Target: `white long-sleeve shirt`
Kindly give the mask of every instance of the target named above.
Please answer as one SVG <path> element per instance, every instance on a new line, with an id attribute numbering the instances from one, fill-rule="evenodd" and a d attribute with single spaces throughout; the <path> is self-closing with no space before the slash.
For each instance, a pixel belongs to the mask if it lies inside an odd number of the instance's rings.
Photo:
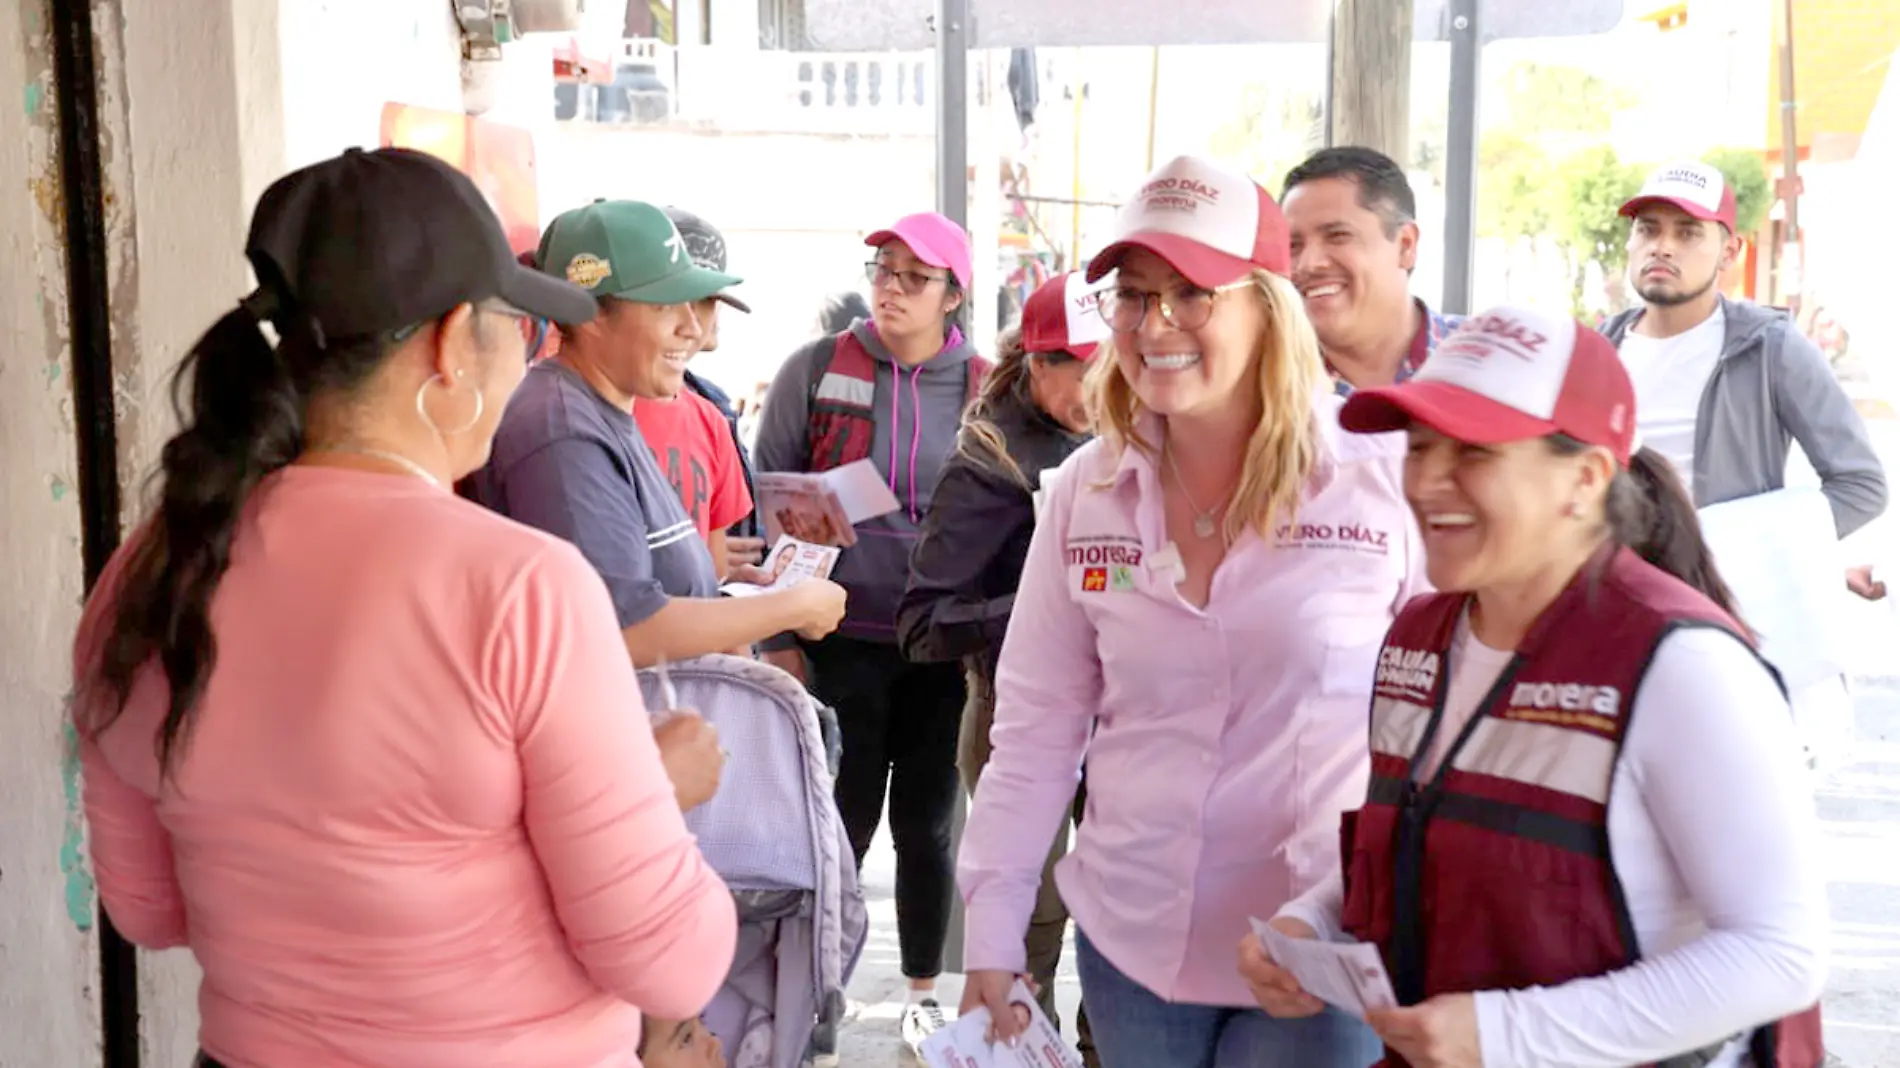
<path id="1" fill-rule="evenodd" d="M 1790 709 L 1764 668 L 1739 641 L 1708 628 L 1685 628 L 1663 640 L 1635 696 L 1607 810 L 1612 863 L 1625 892 L 1643 959 L 1628 968 L 1551 987 L 1475 993 L 1484 1068 L 1626 1068 L 1711 1044 L 1812 1005 L 1819 998 L 1826 974 L 1828 915 L 1811 791 Z M 1450 660 L 1451 677 L 1440 738 L 1455 738 L 1513 654 L 1483 647 L 1461 621 Z M 1280 910 L 1337 941 L 1344 885 L 1337 874 Z M 1710 1067 L 1733 1068 L 1750 1063 L 1738 1039 Z"/>

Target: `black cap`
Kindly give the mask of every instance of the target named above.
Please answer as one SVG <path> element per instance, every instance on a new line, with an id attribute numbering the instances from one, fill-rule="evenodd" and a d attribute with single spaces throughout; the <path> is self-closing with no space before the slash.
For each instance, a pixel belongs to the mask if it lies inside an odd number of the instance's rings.
<path id="1" fill-rule="evenodd" d="M 668 206 L 663 209 L 681 235 L 690 258 L 701 268 L 726 274 L 728 261 L 725 239 L 719 230 L 700 216 L 676 207 Z M 716 298 L 742 312 L 750 313 L 750 306 L 726 292 L 720 292 Z"/>
<path id="2" fill-rule="evenodd" d="M 497 298 L 528 314 L 564 323 L 586 322 L 595 315 L 595 302 L 584 290 L 521 264 L 510 247 L 497 216 L 470 178 L 436 157 L 406 149 L 352 150 L 283 177 L 266 189 L 255 210 L 246 249 L 269 305 L 291 310 L 323 339 L 354 339 L 372 337 L 442 316 L 460 304 Z"/>

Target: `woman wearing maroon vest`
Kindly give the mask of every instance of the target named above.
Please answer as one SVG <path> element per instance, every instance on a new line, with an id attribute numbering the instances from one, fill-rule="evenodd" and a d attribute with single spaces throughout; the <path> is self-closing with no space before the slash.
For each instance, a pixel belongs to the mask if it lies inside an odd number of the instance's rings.
<path id="1" fill-rule="evenodd" d="M 918 1040 L 943 1020 L 933 996 L 947 930 L 952 883 L 951 828 L 958 782 L 954 760 L 965 687 L 955 663 L 907 664 L 897 644 L 896 609 L 907 585 L 909 556 L 946 460 L 953 454 L 963 409 L 980 386 L 987 366 L 964 335 L 972 264 L 968 234 L 941 214 L 910 215 L 868 237 L 872 318 L 806 346 L 787 359 L 767 393 L 754 455 L 760 472 L 818 472 L 868 459 L 900 503 L 896 511 L 856 525 L 856 544 L 844 550 L 831 577 L 848 591 L 846 618 L 833 637 L 803 645 L 818 696 L 837 710 L 844 746 L 835 797 L 860 864 L 872 844 L 889 791 L 892 836 L 897 855 L 896 898 L 902 968 L 912 987 L 903 1030 Z M 769 658 L 803 676 L 799 650 L 783 640 Z"/>
<path id="2" fill-rule="evenodd" d="M 1286 906 L 1271 923 L 1286 934 L 1376 943 L 1401 1006 L 1370 1014 L 1388 1047 L 1387 1065 L 1421 1068 L 1622 1068 L 1633 1065 L 1813 1068 L 1823 1060 L 1817 1002 L 1826 975 L 1827 908 L 1799 739 L 1778 680 L 1757 656 L 1702 543 L 1692 507 L 1664 460 L 1634 443 L 1634 390 L 1612 346 L 1571 319 L 1506 308 L 1471 319 L 1404 385 L 1357 393 L 1341 412 L 1342 425 L 1360 433 L 1407 430 L 1406 495 L 1425 533 L 1428 574 L 1439 593 L 1414 600 L 1394 622 L 1378 662 L 1371 717 L 1373 779 L 1365 806 L 1344 819 L 1343 875 Z M 1319 1005 L 1250 938 L 1241 948 L 1242 969 L 1268 1013 L 1298 1017 Z"/>

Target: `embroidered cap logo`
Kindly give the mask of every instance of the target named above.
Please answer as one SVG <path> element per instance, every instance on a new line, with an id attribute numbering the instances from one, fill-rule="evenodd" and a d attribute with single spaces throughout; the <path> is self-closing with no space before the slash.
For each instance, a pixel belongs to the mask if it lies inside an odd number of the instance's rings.
<path id="1" fill-rule="evenodd" d="M 568 281 L 573 284 L 590 290 L 596 287 L 612 273 L 612 267 L 608 262 L 590 253 L 583 253 L 574 257 L 569 263 L 565 272 Z"/>

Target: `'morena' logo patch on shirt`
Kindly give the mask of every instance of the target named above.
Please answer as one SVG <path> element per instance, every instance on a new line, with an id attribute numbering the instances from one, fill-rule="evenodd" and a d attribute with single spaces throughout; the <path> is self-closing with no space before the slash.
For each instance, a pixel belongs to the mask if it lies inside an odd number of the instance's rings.
<path id="1" fill-rule="evenodd" d="M 1275 544 L 1282 548 L 1349 551 L 1385 557 L 1391 550 L 1390 530 L 1367 523 L 1341 523 L 1337 524 L 1301 522 L 1281 525 L 1275 531 Z"/>
<path id="2" fill-rule="evenodd" d="M 1136 587 L 1135 572 L 1142 564 L 1144 552 L 1138 539 L 1125 535 L 1086 535 L 1070 538 L 1064 545 L 1064 559 L 1072 574 L 1079 575 L 1074 585 L 1083 593 L 1113 592 L 1132 592 Z"/>
<path id="3" fill-rule="evenodd" d="M 1138 539 L 1124 536 L 1089 536 L 1070 539 L 1065 545 L 1065 560 L 1068 565 L 1101 568 L 1111 566 L 1138 567 L 1143 560 L 1143 551 Z"/>

